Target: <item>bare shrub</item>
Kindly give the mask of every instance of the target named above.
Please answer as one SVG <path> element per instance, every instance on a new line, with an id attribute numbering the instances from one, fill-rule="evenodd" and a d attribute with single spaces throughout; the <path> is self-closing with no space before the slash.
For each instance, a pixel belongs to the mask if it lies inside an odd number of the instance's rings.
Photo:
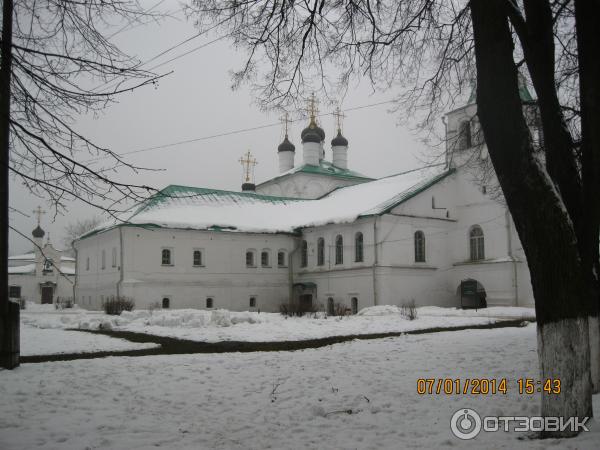
<path id="1" fill-rule="evenodd" d="M 73 298 L 69 297 L 57 297 L 57 298 L 54 304 L 55 305 L 55 309 L 59 310 L 72 308 L 74 304 Z"/>
<path id="2" fill-rule="evenodd" d="M 417 317 L 417 311 L 414 298 L 413 300 L 412 298 L 410 302 L 404 302 L 401 307 L 401 316 L 409 320 L 415 320 Z"/>
<path id="3" fill-rule="evenodd" d="M 122 311 L 130 311 L 134 309 L 135 304 L 133 300 L 129 298 L 125 297 L 112 297 L 104 302 L 103 303 L 103 308 L 106 314 L 113 315 L 120 315 Z"/>
<path id="4" fill-rule="evenodd" d="M 319 312 L 319 305 L 313 303 L 309 304 L 303 303 L 296 299 L 292 299 L 294 300 L 281 302 L 279 308 L 281 314 L 287 317 L 290 316 L 296 316 L 300 317 L 307 313 L 313 314 Z"/>
<path id="5" fill-rule="evenodd" d="M 351 309 L 346 306 L 345 304 L 338 302 L 334 304 L 334 313 L 333 315 L 340 317 L 349 316 L 351 313 Z"/>

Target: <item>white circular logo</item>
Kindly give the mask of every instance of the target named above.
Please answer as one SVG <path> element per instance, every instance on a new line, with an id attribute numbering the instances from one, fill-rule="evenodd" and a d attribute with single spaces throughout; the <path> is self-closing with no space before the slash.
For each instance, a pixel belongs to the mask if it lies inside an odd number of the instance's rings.
<path id="1" fill-rule="evenodd" d="M 469 440 L 475 438 L 481 430 L 482 424 L 481 419 L 478 413 L 472 409 L 465 408 L 467 409 L 461 409 L 455 412 L 452 417 L 450 427 L 453 434 L 460 439 L 465 440 Z"/>

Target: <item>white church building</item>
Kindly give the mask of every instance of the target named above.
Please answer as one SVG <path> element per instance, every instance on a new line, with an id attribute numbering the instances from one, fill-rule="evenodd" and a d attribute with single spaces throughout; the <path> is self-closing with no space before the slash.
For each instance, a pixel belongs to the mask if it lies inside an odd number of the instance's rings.
<path id="1" fill-rule="evenodd" d="M 309 125 L 301 132 L 301 156 L 286 136 L 278 148 L 280 175 L 259 184 L 245 183 L 241 192 L 186 186 L 170 185 L 133 210 L 124 222 L 101 227 L 75 241 L 77 272 L 74 300 L 85 308 L 100 309 L 104 300 L 121 295 L 134 299 L 137 309 L 154 305 L 165 308 L 187 308 L 276 311 L 290 300 L 331 310 L 338 302 L 354 312 L 364 307 L 385 304 L 401 305 L 413 301 L 418 305 L 463 306 L 501 305 L 532 306 L 533 297 L 526 259 L 510 214 L 504 204 L 475 179 L 462 163 L 476 151 L 478 158 L 486 158 L 485 144 L 477 142 L 476 104 L 471 103 L 446 115 L 448 151 L 446 164 L 435 165 L 374 180 L 348 168 L 349 146 L 340 129 L 331 142 L 331 161 L 326 160 L 325 134 L 312 115 Z"/>
<path id="2" fill-rule="evenodd" d="M 45 232 L 40 225 L 41 208 L 38 207 L 38 225 L 32 232 L 32 241 L 35 249 L 29 253 L 10 256 L 8 260 L 9 298 L 16 300 L 47 304 L 69 301 L 73 299 L 75 280 L 75 268 L 76 260 L 53 246 L 49 234 L 44 244 Z"/>

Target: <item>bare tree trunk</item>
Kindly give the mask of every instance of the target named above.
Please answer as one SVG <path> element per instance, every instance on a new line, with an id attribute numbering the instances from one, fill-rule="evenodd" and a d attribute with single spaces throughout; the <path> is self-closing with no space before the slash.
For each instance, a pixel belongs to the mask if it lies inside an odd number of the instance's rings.
<path id="1" fill-rule="evenodd" d="M 584 236 L 585 247 L 582 251 L 582 261 L 588 277 L 587 282 L 596 306 L 595 314 L 590 317 L 590 335 L 593 392 L 600 392 L 600 333 L 598 315 L 600 307 L 600 268 L 599 247 L 600 217 L 600 202 L 598 198 L 600 191 L 600 60 L 598 56 L 600 49 L 600 43 L 597 36 L 597 19 L 600 12 L 600 0 L 575 0 L 575 9 L 579 67 L 582 140 L 581 146 L 583 193 L 585 207 Z"/>
<path id="2" fill-rule="evenodd" d="M 12 26 L 13 0 L 3 0 L 3 21 L 0 68 L 0 231 L 1 235 L 0 240 L 0 367 L 11 369 L 19 365 L 19 310 L 18 305 L 8 302 L 8 267 L 9 193 L 9 130 L 10 108 L 10 90 L 12 51 Z"/>
<path id="3" fill-rule="evenodd" d="M 534 294 L 537 319 L 539 360 L 542 379 L 560 379 L 562 387 L 561 395 L 542 395 L 542 416 L 586 417 L 592 415 L 588 318 L 591 308 L 577 247 L 577 239 L 567 211 L 544 167 L 535 159 L 529 131 L 523 115 L 521 102 L 518 93 L 518 76 L 513 57 L 513 43 L 507 16 L 507 3 L 503 0 L 472 0 L 471 7 L 477 70 L 477 97 L 478 113 L 492 162 L 527 256 Z M 555 435 L 567 436 L 573 433 L 566 431 L 551 433 Z"/>

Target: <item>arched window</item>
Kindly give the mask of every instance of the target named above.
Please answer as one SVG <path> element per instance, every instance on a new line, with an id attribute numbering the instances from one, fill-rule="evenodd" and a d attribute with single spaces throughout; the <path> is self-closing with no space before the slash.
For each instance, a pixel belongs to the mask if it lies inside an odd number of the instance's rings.
<path id="1" fill-rule="evenodd" d="M 306 240 L 303 240 L 301 246 L 301 267 L 307 267 L 308 263 L 308 245 Z"/>
<path id="2" fill-rule="evenodd" d="M 208 308 L 209 309 L 214 307 L 214 302 L 213 298 L 209 297 L 207 298 L 206 299 L 206 308 Z"/>
<path id="3" fill-rule="evenodd" d="M 261 253 L 261 266 L 264 267 L 270 267 L 270 254 L 268 250 L 263 250 Z"/>
<path id="4" fill-rule="evenodd" d="M 172 265 L 172 259 L 171 250 L 169 249 L 162 249 L 161 258 L 161 264 L 164 265 Z"/>
<path id="5" fill-rule="evenodd" d="M 286 261 L 286 252 L 282 250 L 278 252 L 278 267 L 285 267 L 287 266 Z"/>
<path id="6" fill-rule="evenodd" d="M 363 262 L 364 257 L 363 246 L 363 235 L 360 231 L 355 234 L 355 262 Z"/>
<path id="7" fill-rule="evenodd" d="M 484 244 L 484 233 L 479 225 L 476 225 L 471 228 L 469 236 L 470 240 L 470 259 L 473 261 L 481 260 L 485 259 Z"/>
<path id="8" fill-rule="evenodd" d="M 335 263 L 336 265 L 343 264 L 343 238 L 341 235 L 337 235 L 335 241 Z"/>
<path id="9" fill-rule="evenodd" d="M 425 262 L 425 237 L 423 232 L 419 230 L 415 232 L 414 237 L 414 242 L 415 262 Z"/>
<path id="10" fill-rule="evenodd" d="M 461 122 L 459 126 L 459 143 L 458 148 L 461 150 L 470 148 L 472 145 L 472 141 L 471 126 L 469 121 L 465 120 L 465 121 Z"/>
<path id="11" fill-rule="evenodd" d="M 256 306 L 256 297 L 250 297 L 249 302 L 249 307 L 251 308 L 255 308 Z"/>
<path id="12" fill-rule="evenodd" d="M 246 253 L 246 266 L 249 267 L 255 267 L 254 252 L 253 250 L 247 250 Z"/>
<path id="13" fill-rule="evenodd" d="M 202 255 L 202 251 L 200 250 L 194 250 L 193 253 L 193 266 L 197 267 L 203 265 Z"/>
<path id="14" fill-rule="evenodd" d="M 164 297 L 162 300 L 162 308 L 164 309 L 168 309 L 170 306 L 170 299 L 168 297 Z"/>
<path id="15" fill-rule="evenodd" d="M 324 237 L 323 239 L 322 237 L 318 239 L 317 244 L 317 265 L 320 266 L 324 265 L 324 250 L 325 244 Z"/>

